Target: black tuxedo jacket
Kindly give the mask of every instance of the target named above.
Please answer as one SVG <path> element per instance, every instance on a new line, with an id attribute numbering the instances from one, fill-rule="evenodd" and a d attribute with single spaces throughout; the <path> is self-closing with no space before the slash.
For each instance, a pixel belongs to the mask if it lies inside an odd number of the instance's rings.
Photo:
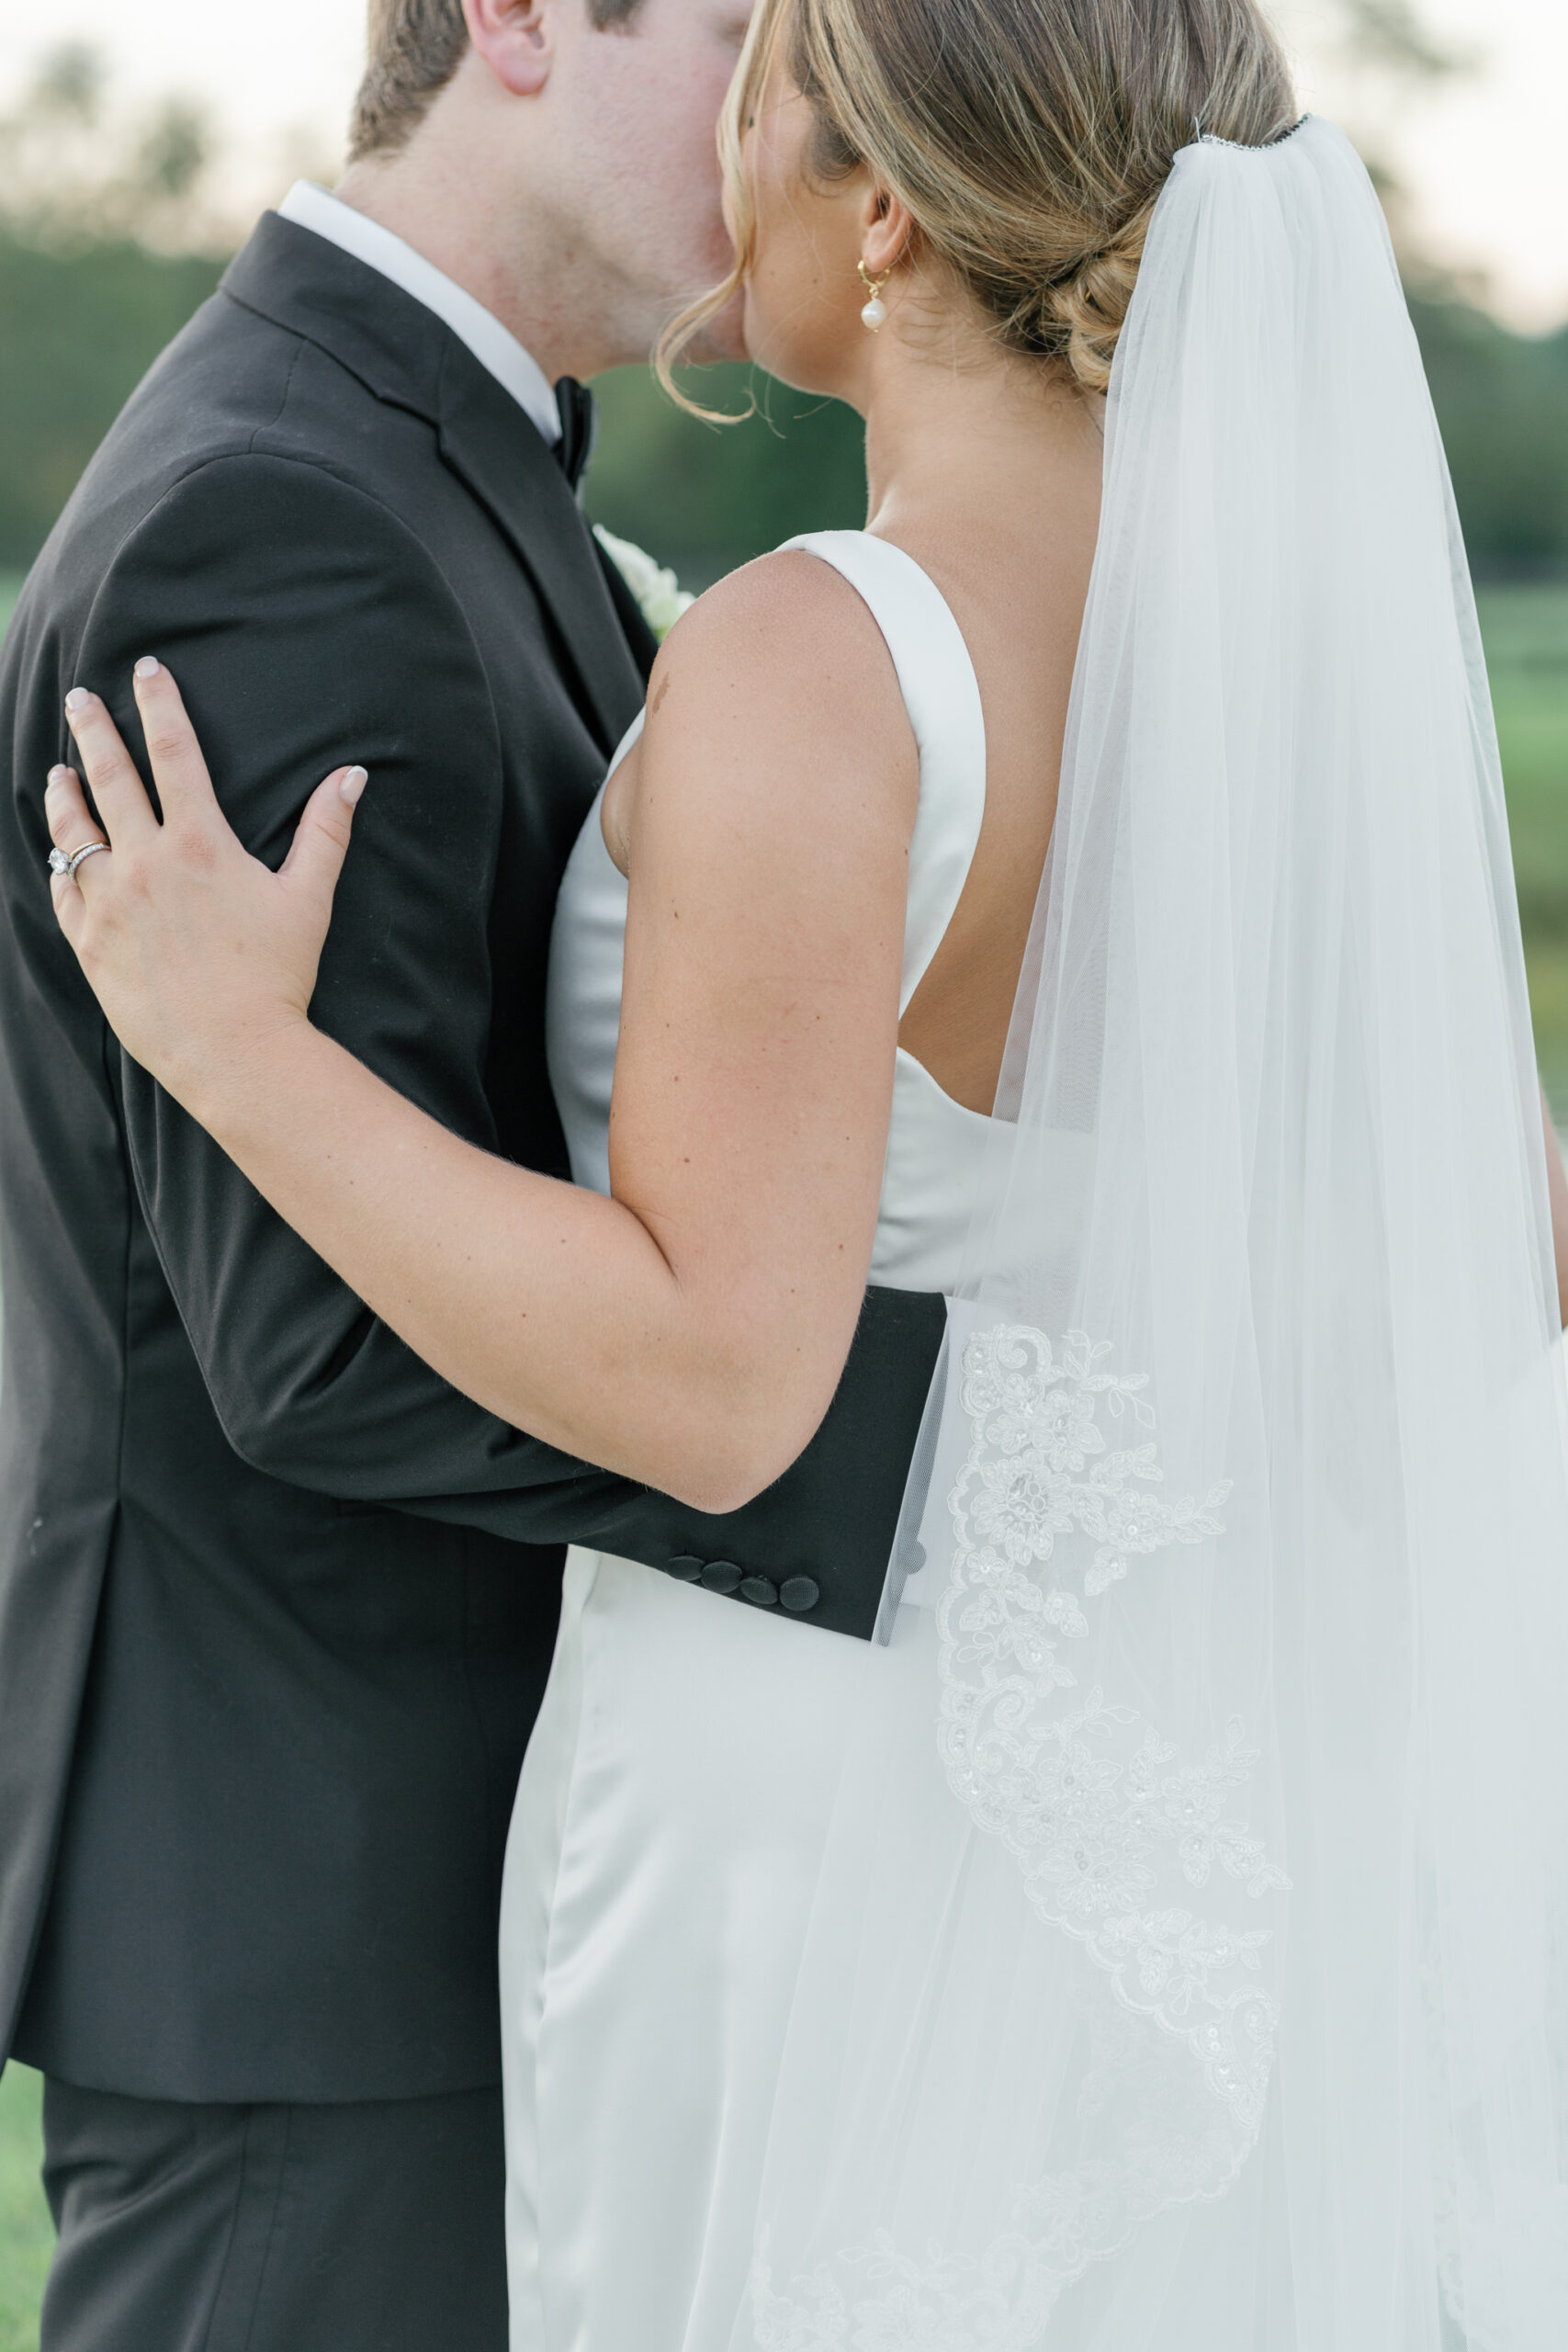
<path id="1" fill-rule="evenodd" d="M 118 1051 L 56 929 L 45 877 L 44 776 L 67 752 L 62 698 L 77 681 L 101 691 L 139 750 L 129 670 L 149 650 L 175 670 L 231 819 L 257 854 L 280 859 L 308 791 L 341 759 L 371 770 L 313 1008 L 320 1023 L 453 1129 L 524 1164 L 566 1171 L 542 1047 L 547 942 L 561 869 L 615 743 L 638 708 L 652 645 L 549 451 L 511 399 L 438 320 L 377 274 L 311 233 L 268 215 L 222 285 L 135 395 L 89 469 L 24 590 L 1 664 L 0 1220 L 6 1318 L 0 1443 L 0 2046 L 84 2086 L 189 2099 L 366 2099 L 477 2086 L 497 2076 L 495 1931 L 501 1857 L 516 1776 L 552 1651 L 563 1541 L 612 1549 L 838 1632 L 869 1634 L 943 1317 L 941 1301 L 873 1293 L 834 1411 L 796 1469 L 749 1510 L 716 1521 L 569 1459 L 489 1417 L 438 1380 L 274 1216 L 210 1141 Z"/>

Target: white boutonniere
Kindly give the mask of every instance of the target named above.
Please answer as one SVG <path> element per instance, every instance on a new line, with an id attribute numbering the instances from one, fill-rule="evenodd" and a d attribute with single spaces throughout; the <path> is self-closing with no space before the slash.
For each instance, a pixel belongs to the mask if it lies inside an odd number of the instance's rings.
<path id="1" fill-rule="evenodd" d="M 696 599 L 691 593 L 681 590 L 674 571 L 659 564 L 654 558 L 640 548 L 595 526 L 595 536 L 625 580 L 651 631 L 660 641 Z"/>

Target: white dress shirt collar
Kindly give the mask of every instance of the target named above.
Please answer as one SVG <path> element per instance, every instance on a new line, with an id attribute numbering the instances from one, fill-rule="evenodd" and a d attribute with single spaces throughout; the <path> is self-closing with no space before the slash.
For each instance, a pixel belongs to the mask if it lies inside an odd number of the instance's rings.
<path id="1" fill-rule="evenodd" d="M 312 182 L 299 180 L 277 209 L 282 217 L 325 238 L 380 273 L 440 317 L 524 410 L 547 444 L 553 446 L 562 437 L 558 406 L 550 382 L 529 353 L 487 308 L 397 235 Z"/>

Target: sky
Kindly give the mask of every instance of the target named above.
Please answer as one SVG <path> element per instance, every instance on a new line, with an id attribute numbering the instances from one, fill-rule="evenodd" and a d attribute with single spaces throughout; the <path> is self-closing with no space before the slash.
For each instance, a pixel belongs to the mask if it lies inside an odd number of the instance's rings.
<path id="1" fill-rule="evenodd" d="M 1383 133 L 1410 190 L 1421 241 L 1442 261 L 1482 275 L 1492 304 L 1515 325 L 1539 330 L 1568 321 L 1568 0 L 1418 0 L 1432 30 L 1476 58 L 1475 71 L 1452 86 L 1404 102 Z M 273 201 L 301 166 L 331 177 L 360 59 L 365 0 L 265 0 L 262 7 L 242 8 L 226 0 L 50 0 L 46 19 L 36 0 L 0 0 L 0 110 L 16 100 L 41 49 L 75 38 L 95 43 L 109 58 L 115 89 L 128 99 L 177 91 L 203 98 L 222 128 L 226 191 L 240 210 Z M 1379 105 L 1376 90 L 1348 86 L 1324 42 L 1327 0 L 1272 0 L 1296 58 L 1305 103 L 1352 122 Z"/>

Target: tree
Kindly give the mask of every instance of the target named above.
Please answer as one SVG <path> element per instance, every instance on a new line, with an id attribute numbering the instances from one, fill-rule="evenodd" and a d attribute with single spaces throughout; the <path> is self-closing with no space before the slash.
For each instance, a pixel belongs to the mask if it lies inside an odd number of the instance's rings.
<path id="1" fill-rule="evenodd" d="M 1463 69 L 1466 61 L 1460 51 L 1438 41 L 1421 20 L 1411 0 L 1339 0 L 1345 40 L 1350 56 L 1362 64 L 1387 71 L 1405 82 L 1442 82 Z"/>
<path id="2" fill-rule="evenodd" d="M 85 44 L 67 43 L 44 55 L 17 111 L 0 121 L 0 216 L 13 231 L 40 247 L 72 252 L 107 243 L 138 242 L 154 249 L 183 252 L 222 246 L 231 241 L 231 227 L 206 204 L 206 177 L 215 141 L 204 108 L 175 95 L 144 115 L 113 107 L 103 59 Z"/>
<path id="3" fill-rule="evenodd" d="M 142 116 L 117 110 L 96 53 L 73 44 L 44 59 L 26 106 L 0 127 L 0 569 L 28 564 L 112 417 L 159 350 L 216 284 L 225 244 L 203 202 L 211 133 L 199 113 L 175 98 Z M 754 381 L 760 413 L 744 424 L 717 429 L 677 412 L 641 368 L 600 379 L 603 436 L 587 488 L 588 510 L 613 530 L 648 546 L 699 586 L 799 530 L 863 522 L 865 485 L 859 421 L 836 403 L 795 394 L 746 369 L 711 370 L 702 378 L 704 401 L 739 412 Z M 1512 334 L 1432 270 L 1405 239 L 1414 311 L 1450 452 L 1472 560 L 1483 574 L 1534 572 L 1568 564 L 1568 334 L 1541 342 Z M 1411 0 L 1337 0 L 1337 37 L 1383 93 L 1426 88 L 1461 64 L 1430 39 Z"/>

